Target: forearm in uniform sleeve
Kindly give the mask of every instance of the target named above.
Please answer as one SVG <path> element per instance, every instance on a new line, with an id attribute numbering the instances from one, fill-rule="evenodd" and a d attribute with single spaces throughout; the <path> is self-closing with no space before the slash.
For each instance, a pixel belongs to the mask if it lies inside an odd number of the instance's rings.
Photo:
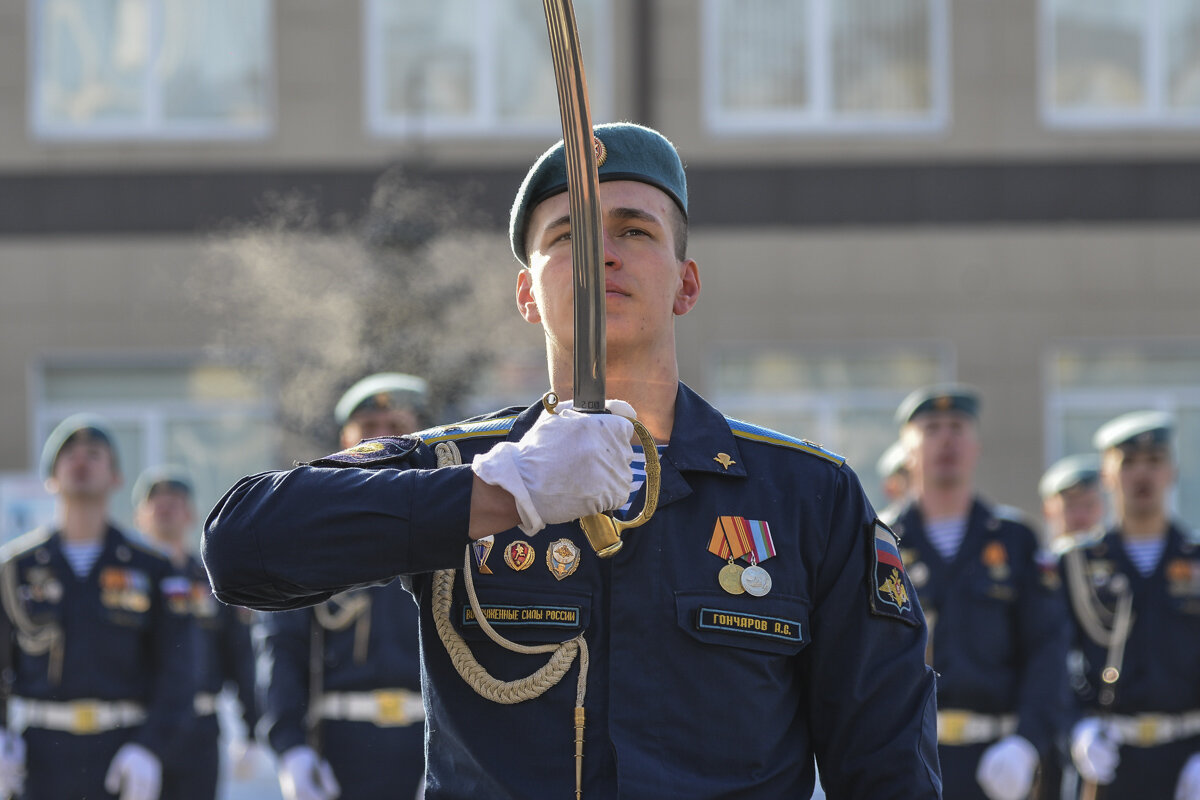
<path id="1" fill-rule="evenodd" d="M 1039 568 L 1035 565 L 1026 583 L 1022 588 L 1019 615 L 1021 650 L 1025 660 L 1022 666 L 1018 713 L 1019 717 L 1017 733 L 1032 743 L 1044 759 L 1051 754 L 1058 729 L 1064 722 L 1063 704 L 1070 693 L 1067 672 L 1067 656 L 1071 634 L 1071 626 L 1065 594 L 1055 572 L 1049 571 L 1039 574 Z M 1055 578 L 1050 586 L 1046 584 L 1051 575 Z"/>
<path id="2" fill-rule="evenodd" d="M 312 614 L 308 609 L 264 614 L 261 620 L 258 641 L 258 700 L 261 716 L 257 732 L 277 754 L 306 742 L 305 718 L 307 714 L 309 694 L 309 654 Z"/>
<path id="3" fill-rule="evenodd" d="M 241 708 L 243 721 L 252 736 L 258 720 L 258 706 L 255 689 L 255 663 L 249 623 L 243 622 L 242 615 L 250 612 L 229 607 L 222 607 L 221 647 L 222 679 L 224 683 L 233 682 Z"/>
<path id="4" fill-rule="evenodd" d="M 829 520 L 830 538 L 814 595 L 811 616 L 812 643 L 799 657 L 807 659 L 811 726 L 821 779 L 829 796 L 854 800 L 935 800 L 941 797 L 940 771 L 936 748 L 936 706 L 933 674 L 924 663 L 926 627 L 913 589 L 908 611 L 886 616 L 873 613 L 870 598 L 875 589 L 874 562 L 874 514 L 853 474 L 844 469 Z"/>
<path id="5" fill-rule="evenodd" d="M 469 465 L 432 470 L 415 470 L 299 467 L 290 471 L 265 473 L 242 479 L 214 508 L 205 524 L 203 558 L 216 595 L 221 601 L 263 610 L 279 610 L 315 604 L 349 588 L 386 582 L 397 576 L 460 566 L 468 538 L 472 473 Z"/>
<path id="6" fill-rule="evenodd" d="M 192 718 L 194 698 L 197 688 L 197 675 L 196 668 L 199 645 L 199 632 L 190 613 L 173 610 L 163 597 L 160 575 L 154 626 L 152 684 L 147 710 L 147 720 L 133 740 L 153 752 L 161 759 L 168 755 L 168 747 L 177 741 L 180 733 Z"/>

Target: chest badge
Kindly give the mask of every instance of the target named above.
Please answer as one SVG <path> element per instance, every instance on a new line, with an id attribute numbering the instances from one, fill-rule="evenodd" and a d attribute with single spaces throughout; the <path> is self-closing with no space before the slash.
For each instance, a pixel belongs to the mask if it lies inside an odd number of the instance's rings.
<path id="1" fill-rule="evenodd" d="M 522 571 L 531 566 L 536 556 L 534 549 L 529 543 L 518 540 L 511 543 L 504 551 L 504 559 L 510 568 L 516 571 Z"/>
<path id="2" fill-rule="evenodd" d="M 723 452 L 719 452 L 713 460 L 720 464 L 726 471 L 733 465 L 737 463 L 727 454 Z"/>
<path id="3" fill-rule="evenodd" d="M 580 565 L 581 553 L 580 548 L 570 540 L 564 538 L 551 543 L 547 551 L 546 562 L 549 569 L 556 579 L 561 580 L 575 572 Z"/>
<path id="4" fill-rule="evenodd" d="M 471 547 L 475 557 L 480 574 L 493 574 L 492 570 L 487 566 L 486 562 L 494 546 L 494 536 L 487 536 L 473 542 Z"/>
<path id="5" fill-rule="evenodd" d="M 1010 574 L 1007 551 L 1003 543 L 999 541 L 991 541 L 985 547 L 981 556 L 982 563 L 987 567 L 991 578 L 995 581 L 1002 581 L 1007 579 Z"/>

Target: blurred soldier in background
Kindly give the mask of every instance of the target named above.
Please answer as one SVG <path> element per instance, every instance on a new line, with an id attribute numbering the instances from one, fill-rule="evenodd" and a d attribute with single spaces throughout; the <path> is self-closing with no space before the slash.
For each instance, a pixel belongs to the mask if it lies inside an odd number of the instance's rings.
<path id="1" fill-rule="evenodd" d="M 385 586 L 346 592 L 312 608 L 261 615 L 260 693 L 263 705 L 263 731 L 279 758 L 280 783 L 286 800 L 330 800 L 340 796 L 352 800 L 407 800 L 417 794 L 424 774 L 424 709 L 421 695 L 416 603 L 398 580 Z M 399 373 L 381 373 L 364 378 L 346 392 L 336 406 L 335 417 L 341 428 L 341 447 L 348 448 L 367 438 L 404 435 L 422 427 L 428 389 L 423 379 Z"/>
<path id="2" fill-rule="evenodd" d="M 896 412 L 902 440 L 909 454 L 910 500 L 892 512 L 902 558 L 925 610 L 930 632 L 927 659 L 938 674 L 938 733 L 945 797 L 957 800 L 1022 800 L 1032 793 L 1038 765 L 1052 756 L 1066 679 L 1065 665 L 1069 628 L 1065 601 L 1054 565 L 1040 562 L 1037 534 L 1006 509 L 989 505 L 976 495 L 974 477 L 980 453 L 977 394 L 966 386 L 948 385 L 915 390 Z"/>
<path id="3" fill-rule="evenodd" d="M 1044 518 L 1043 544 L 1056 554 L 1064 553 L 1086 538 L 1096 536 L 1104 522 L 1105 503 L 1100 481 L 1100 459 L 1092 453 L 1063 457 L 1044 472 L 1038 486 Z M 1069 691 L 1063 698 L 1063 724 L 1055 745 L 1054 757 L 1044 761 L 1041 782 L 1044 798 L 1058 797 L 1057 791 L 1064 797 L 1075 797 L 1067 733 L 1073 715 L 1071 695 Z M 1074 663 L 1079 657 L 1077 651 L 1072 651 L 1068 663 Z M 1064 775 L 1068 776 L 1069 784 L 1063 785 Z"/>
<path id="4" fill-rule="evenodd" d="M 887 505 L 902 502 L 907 496 L 910 486 L 906 449 L 902 441 L 897 440 L 885 450 L 876 463 L 876 471 L 882 483 L 882 487 Z"/>
<path id="5" fill-rule="evenodd" d="M 1 553 L 0 590 L 6 636 L 2 656 L 13 675 L 8 711 L 11 733 L 5 736 L 1 794 L 20 793 L 15 757 L 21 748 L 11 737 L 23 735 L 26 800 L 120 797 L 124 800 L 155 800 L 159 797 L 163 759 L 175 746 L 191 712 L 194 693 L 194 641 L 186 584 L 164 556 L 120 532 L 108 518 L 109 496 L 122 485 L 115 442 L 107 423 L 89 415 L 76 415 L 62 422 L 49 436 L 42 453 L 42 470 L 49 490 L 58 496 L 59 520 L 53 530 L 36 530 L 8 544 Z"/>
<path id="6" fill-rule="evenodd" d="M 220 730 L 217 715 L 217 696 L 228 682 L 235 686 L 247 732 L 252 736 L 257 722 L 254 681 L 254 656 L 250 638 L 249 611 L 218 603 L 213 597 L 203 565 L 193 553 L 191 538 L 196 517 L 192 481 L 187 472 L 180 467 L 162 466 L 145 470 L 135 483 L 132 496 L 136 527 L 161 547 L 187 583 L 185 606 L 196 622 L 197 648 L 194 666 L 196 690 L 192 723 L 163 765 L 162 796 L 168 800 L 214 800 L 217 794 Z M 230 736 L 233 776 L 243 777 L 253 765 L 255 755 L 252 743 Z"/>
<path id="7" fill-rule="evenodd" d="M 1043 475 L 1039 483 L 1039 493 L 1042 500 L 1045 525 L 1045 543 L 1054 552 L 1060 554 L 1067 551 L 1078 541 L 1094 534 L 1104 524 L 1105 502 L 1100 480 L 1100 458 L 1092 454 L 1080 454 L 1065 457 L 1054 463 Z"/>
<path id="8" fill-rule="evenodd" d="M 1071 754 L 1082 782 L 1081 798 L 1109 800 L 1152 798 L 1200 800 L 1200 539 L 1169 516 L 1169 494 L 1177 476 L 1172 451 L 1173 419 L 1161 412 L 1136 412 L 1113 419 L 1098 430 L 1093 441 L 1102 455 L 1102 480 L 1112 499 L 1116 526 L 1065 554 L 1063 560 L 1076 627 L 1076 646 L 1083 655 L 1074 664 L 1082 673 L 1073 677 L 1081 718 L 1072 728 Z"/>

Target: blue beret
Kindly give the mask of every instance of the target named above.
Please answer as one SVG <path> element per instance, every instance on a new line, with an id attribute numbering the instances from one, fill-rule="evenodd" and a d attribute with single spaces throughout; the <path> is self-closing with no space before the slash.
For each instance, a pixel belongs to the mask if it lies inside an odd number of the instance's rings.
<path id="1" fill-rule="evenodd" d="M 1169 413 L 1158 411 L 1138 411 L 1122 415 L 1104 424 L 1094 435 L 1093 444 L 1098 450 L 1103 451 L 1112 448 L 1131 446 L 1135 447 L 1164 446 L 1170 443 L 1174 427 L 1174 419 Z"/>
<path id="2" fill-rule="evenodd" d="M 1076 486 L 1094 484 L 1098 482 L 1100 471 L 1100 458 L 1094 454 L 1077 454 L 1060 459 L 1048 468 L 1039 482 L 1039 494 L 1044 500 Z"/>
<path id="3" fill-rule="evenodd" d="M 343 426 L 357 411 L 397 408 L 407 408 L 419 411 L 424 409 L 428 391 L 427 382 L 419 377 L 402 373 L 377 373 L 362 379 L 349 388 L 336 404 L 334 416 L 337 423 Z"/>
<path id="4" fill-rule="evenodd" d="M 896 441 L 885 450 L 876 463 L 876 472 L 880 478 L 887 478 L 896 473 L 905 467 L 908 451 L 906 446 L 900 441 Z"/>
<path id="5" fill-rule="evenodd" d="M 138 477 L 134 484 L 131 495 L 132 503 L 135 508 L 150 497 L 155 489 L 166 487 L 186 494 L 190 497 L 194 495 L 192 480 L 189 472 L 183 467 L 176 465 L 162 465 L 146 469 Z"/>
<path id="6" fill-rule="evenodd" d="M 633 123 L 623 122 L 593 126 L 597 142 L 599 182 L 625 180 L 642 182 L 658 188 L 672 198 L 686 218 L 687 214 L 687 187 L 683 164 L 673 144 L 657 131 Z M 527 174 L 515 198 L 510 215 L 510 241 L 514 255 L 524 265 L 527 261 L 525 237 L 530 213 L 542 201 L 567 190 L 567 178 L 563 144 L 561 140 L 537 159 Z"/>
<path id="7" fill-rule="evenodd" d="M 980 402 L 978 393 L 973 389 L 961 384 L 940 384 L 915 390 L 902 401 L 897 410 L 895 420 L 897 424 L 904 425 L 920 414 L 933 411 L 958 411 L 974 418 L 978 418 Z"/>
<path id="8" fill-rule="evenodd" d="M 68 417 L 52 430 L 43 447 L 40 462 L 41 473 L 47 477 L 52 476 L 59 453 L 65 444 L 76 434 L 82 434 L 101 441 L 108 446 L 113 457 L 114 465 L 118 462 L 115 438 L 108 422 L 97 415 L 86 413 L 80 413 Z"/>

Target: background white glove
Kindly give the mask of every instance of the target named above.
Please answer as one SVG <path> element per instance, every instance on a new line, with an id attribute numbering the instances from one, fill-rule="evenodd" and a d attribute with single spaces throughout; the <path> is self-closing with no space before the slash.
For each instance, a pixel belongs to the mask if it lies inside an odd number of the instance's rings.
<path id="1" fill-rule="evenodd" d="M 1115 777 L 1115 772 L 1120 760 L 1119 751 L 1119 743 L 1098 718 L 1085 718 L 1076 724 L 1072 732 L 1070 752 L 1074 763 L 1080 775 L 1084 780 L 1103 785 L 1111 783 Z"/>
<path id="2" fill-rule="evenodd" d="M 1191 756 L 1181 772 L 1175 793 L 1174 800 L 1200 800 L 1200 752 Z"/>
<path id="3" fill-rule="evenodd" d="M 1036 749 L 1028 740 L 1018 735 L 1010 735 L 997 742 L 985 750 L 980 759 L 976 773 L 976 779 L 990 800 L 1024 800 L 1031 790 L 1039 758 Z"/>
<path id="4" fill-rule="evenodd" d="M 631 422 L 620 415 L 635 416 L 633 410 L 626 402 L 609 400 L 606 406 L 613 414 L 587 414 L 560 406 L 556 414 L 543 413 L 519 442 L 503 442 L 473 460 L 472 470 L 484 482 L 502 488 L 514 496 L 521 520 L 520 529 L 530 537 L 549 524 L 570 522 L 587 515 L 618 508 L 627 501 L 631 489 L 633 452 L 631 442 L 634 430 Z"/>
<path id="5" fill-rule="evenodd" d="M 341 789 L 328 762 L 320 758 L 312 748 L 300 744 L 282 754 L 279 769 L 279 780 L 283 796 L 287 800 L 336 800 L 341 794 Z"/>
<path id="6" fill-rule="evenodd" d="M 21 794 L 24 790 L 25 768 L 25 744 L 21 735 L 0 728 L 0 797 L 4 800 Z"/>
<path id="7" fill-rule="evenodd" d="M 259 766 L 264 760 L 261 746 L 251 739 L 245 738 L 238 738 L 230 740 L 227 751 L 227 756 L 230 767 L 231 778 L 238 781 L 245 781 L 254 777 L 258 772 Z"/>
<path id="8" fill-rule="evenodd" d="M 116 753 L 111 763 L 105 778 L 105 787 L 108 792 L 119 795 L 120 800 L 158 800 L 161 788 L 161 764 L 158 758 L 146 748 L 134 743 L 125 743 Z"/>

